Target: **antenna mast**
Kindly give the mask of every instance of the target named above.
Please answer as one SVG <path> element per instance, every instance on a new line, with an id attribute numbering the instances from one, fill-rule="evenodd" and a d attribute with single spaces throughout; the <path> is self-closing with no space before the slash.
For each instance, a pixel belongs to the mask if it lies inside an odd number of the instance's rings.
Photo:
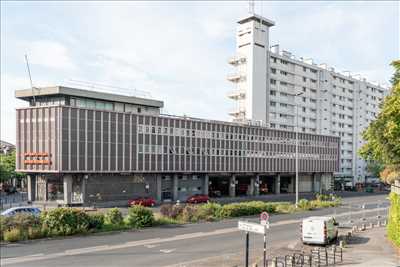
<path id="1" fill-rule="evenodd" d="M 35 97 L 33 84 L 31 74 L 29 65 L 28 58 L 27 54 L 25 54 L 25 59 L 28 73 L 31 87 L 33 99 L 33 106 L 36 106 L 36 101 Z"/>
<path id="2" fill-rule="evenodd" d="M 249 10 L 249 13 L 254 15 L 255 11 L 254 12 L 255 8 L 255 4 L 254 0 L 249 0 L 248 2 L 249 8 L 248 6 Z"/>

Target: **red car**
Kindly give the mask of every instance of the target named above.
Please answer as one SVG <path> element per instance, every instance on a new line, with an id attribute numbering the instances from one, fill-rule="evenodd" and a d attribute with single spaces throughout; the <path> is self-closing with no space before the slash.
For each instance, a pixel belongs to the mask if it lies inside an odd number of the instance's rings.
<path id="1" fill-rule="evenodd" d="M 186 201 L 188 203 L 192 204 L 203 203 L 207 203 L 209 201 L 209 197 L 206 195 L 199 194 L 195 194 L 195 195 L 189 197 Z"/>
<path id="2" fill-rule="evenodd" d="M 130 206 L 137 205 L 141 205 L 147 207 L 153 207 L 156 203 L 155 199 L 151 197 L 139 197 L 134 199 L 128 200 L 128 205 Z"/>

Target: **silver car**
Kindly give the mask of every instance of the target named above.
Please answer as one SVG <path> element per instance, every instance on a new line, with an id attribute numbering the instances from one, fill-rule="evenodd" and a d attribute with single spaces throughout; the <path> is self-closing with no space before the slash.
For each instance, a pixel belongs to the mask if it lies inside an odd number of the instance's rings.
<path id="1" fill-rule="evenodd" d="M 35 207 L 14 207 L 6 210 L 1 213 L 2 216 L 11 217 L 9 216 L 14 216 L 18 214 L 28 214 L 36 216 L 39 216 L 41 212 L 41 211 L 39 208 Z"/>

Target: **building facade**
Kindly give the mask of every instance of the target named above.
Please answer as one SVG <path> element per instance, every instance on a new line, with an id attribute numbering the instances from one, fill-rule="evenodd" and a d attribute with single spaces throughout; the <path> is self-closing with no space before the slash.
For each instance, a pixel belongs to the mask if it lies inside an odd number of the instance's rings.
<path id="1" fill-rule="evenodd" d="M 28 174 L 28 198 L 33 201 L 51 201 L 67 204 L 89 205 L 93 203 L 119 201 L 125 204 L 127 199 L 139 196 L 153 196 L 159 201 L 185 200 L 188 196 L 200 193 L 215 196 L 255 195 L 267 193 L 294 192 L 295 152 L 295 133 L 291 131 L 234 123 L 164 115 L 158 111 L 164 104 L 160 101 L 61 87 L 50 87 L 34 92 L 27 90 L 16 91 L 16 97 L 28 101 L 31 106 L 17 109 L 17 170 Z M 340 155 L 340 139 L 334 136 L 299 133 L 299 150 L 300 192 L 327 190 L 331 187 L 332 174 L 338 170 Z"/>
<path id="2" fill-rule="evenodd" d="M 278 45 L 269 47 L 268 29 L 275 23 L 258 15 L 251 15 L 238 21 L 236 37 L 237 41 L 236 48 L 237 54 L 228 61 L 236 68 L 235 74 L 228 75 L 228 80 L 234 83 L 236 88 L 227 95 L 235 101 L 235 109 L 230 113 L 235 121 L 251 121 L 274 128 L 313 134 L 334 135 L 341 138 L 340 165 L 339 169 L 335 176 L 350 179 L 355 182 L 363 182 L 368 175 L 365 162 L 356 153 L 363 144 L 361 133 L 378 114 L 379 104 L 388 91 L 386 87 L 379 84 L 369 82 L 358 75 L 353 75 L 348 72 L 338 73 L 335 69 L 324 64 L 315 64 L 312 59 L 297 59 L 289 52 L 280 50 Z"/>

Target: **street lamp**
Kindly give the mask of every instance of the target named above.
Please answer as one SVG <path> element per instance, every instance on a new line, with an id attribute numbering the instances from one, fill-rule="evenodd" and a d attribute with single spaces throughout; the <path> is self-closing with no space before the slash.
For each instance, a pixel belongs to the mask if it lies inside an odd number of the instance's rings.
<path id="1" fill-rule="evenodd" d="M 299 96 L 303 94 L 305 92 L 299 92 L 301 93 L 291 94 L 287 94 L 293 96 L 294 96 L 294 100 L 296 107 L 296 126 L 294 130 L 295 130 L 295 151 L 296 149 L 295 156 L 295 176 L 296 189 L 295 187 L 296 199 L 295 204 L 296 208 L 298 207 L 299 195 L 299 187 L 298 166 L 298 130 L 298 106 L 296 103 L 296 96 Z"/>

